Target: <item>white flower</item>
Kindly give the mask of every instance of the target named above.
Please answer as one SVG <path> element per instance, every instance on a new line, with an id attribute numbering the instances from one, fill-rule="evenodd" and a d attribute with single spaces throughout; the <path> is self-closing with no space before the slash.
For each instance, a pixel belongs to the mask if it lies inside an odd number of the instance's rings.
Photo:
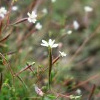
<path id="1" fill-rule="evenodd" d="M 18 10 L 18 6 L 13 6 L 12 9 L 12 11 L 17 11 Z"/>
<path id="2" fill-rule="evenodd" d="M 35 23 L 36 22 L 37 14 L 36 15 L 35 11 L 32 11 L 31 15 L 29 12 L 27 13 L 28 17 L 28 21 L 31 23 Z"/>
<path id="3" fill-rule="evenodd" d="M 56 0 L 51 0 L 52 3 L 56 2 Z"/>
<path id="4" fill-rule="evenodd" d="M 92 12 L 93 10 L 93 8 L 89 6 L 85 6 L 84 8 L 85 12 Z"/>
<path id="5" fill-rule="evenodd" d="M 63 52 L 59 51 L 61 57 L 63 57 L 67 55 L 65 52 Z"/>
<path id="6" fill-rule="evenodd" d="M 72 30 L 68 30 L 67 33 L 67 34 L 71 35 L 69 34 L 72 34 Z"/>
<path id="7" fill-rule="evenodd" d="M 79 89 L 77 89 L 76 92 L 78 95 L 81 95 L 82 91 Z"/>
<path id="8" fill-rule="evenodd" d="M 42 25 L 39 23 L 38 22 L 35 26 L 35 27 L 37 30 L 41 30 L 42 29 Z"/>
<path id="9" fill-rule="evenodd" d="M 78 22 L 76 20 L 74 21 L 73 22 L 73 26 L 75 30 L 79 29 L 80 26 Z"/>
<path id="10" fill-rule="evenodd" d="M 36 85 L 35 87 L 35 91 L 38 95 L 43 96 L 44 94 L 41 89 L 39 89 Z"/>
<path id="11" fill-rule="evenodd" d="M 59 44 L 54 44 L 55 40 L 48 39 L 50 40 L 48 42 L 44 40 L 42 40 L 42 44 L 40 45 L 52 48 L 56 48 L 58 45 Z"/>
<path id="12" fill-rule="evenodd" d="M 0 10 L 0 17 L 3 18 L 4 18 L 7 13 L 7 9 L 6 11 L 5 7 L 1 7 Z"/>
<path id="13" fill-rule="evenodd" d="M 45 7 L 42 11 L 42 13 L 47 14 L 48 12 L 46 8 Z"/>

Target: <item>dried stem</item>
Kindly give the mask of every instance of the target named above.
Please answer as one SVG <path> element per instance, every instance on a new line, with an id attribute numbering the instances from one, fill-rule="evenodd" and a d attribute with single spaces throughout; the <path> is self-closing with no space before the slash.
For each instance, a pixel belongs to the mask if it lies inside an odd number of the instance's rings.
<path id="1" fill-rule="evenodd" d="M 52 65 L 58 61 L 60 57 L 59 55 L 58 57 L 57 57 L 53 60 Z"/>
<path id="2" fill-rule="evenodd" d="M 73 88 L 74 89 L 78 88 L 79 87 L 88 82 L 91 80 L 92 80 L 100 76 L 100 73 L 97 74 L 91 77 L 85 81 L 82 82 Z"/>
<path id="3" fill-rule="evenodd" d="M 32 67 L 31 69 L 32 65 L 28 65 L 23 69 L 18 72 L 18 74 L 17 72 L 15 76 L 17 76 L 24 71 L 28 69 L 30 69 L 33 73 L 33 71 Z"/>
<path id="4" fill-rule="evenodd" d="M 89 95 L 88 100 L 91 100 L 94 93 L 96 87 L 95 84 L 94 84 Z"/>

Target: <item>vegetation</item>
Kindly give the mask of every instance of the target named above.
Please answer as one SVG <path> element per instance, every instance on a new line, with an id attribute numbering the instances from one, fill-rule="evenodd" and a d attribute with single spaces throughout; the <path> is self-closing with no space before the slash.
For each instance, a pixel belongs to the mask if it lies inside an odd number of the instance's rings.
<path id="1" fill-rule="evenodd" d="M 0 3 L 0 100 L 100 100 L 100 78 L 99 80 L 100 72 L 100 25 L 99 21 L 100 17 L 100 4 L 99 0 L 1 0 Z"/>

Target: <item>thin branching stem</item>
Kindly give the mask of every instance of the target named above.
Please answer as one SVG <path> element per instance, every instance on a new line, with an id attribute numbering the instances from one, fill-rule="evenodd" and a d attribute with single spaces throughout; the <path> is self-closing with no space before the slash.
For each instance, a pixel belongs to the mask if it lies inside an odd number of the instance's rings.
<path id="1" fill-rule="evenodd" d="M 51 81 L 51 77 L 52 65 L 52 49 L 53 48 L 49 47 L 49 88 L 50 90 Z"/>

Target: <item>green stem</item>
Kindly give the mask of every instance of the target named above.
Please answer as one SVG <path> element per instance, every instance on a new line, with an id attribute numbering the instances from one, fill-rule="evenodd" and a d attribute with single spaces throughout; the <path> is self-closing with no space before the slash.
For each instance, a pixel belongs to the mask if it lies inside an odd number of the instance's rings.
<path id="1" fill-rule="evenodd" d="M 51 81 L 52 81 L 51 77 L 52 65 L 52 48 L 49 47 L 49 88 L 50 90 Z"/>

